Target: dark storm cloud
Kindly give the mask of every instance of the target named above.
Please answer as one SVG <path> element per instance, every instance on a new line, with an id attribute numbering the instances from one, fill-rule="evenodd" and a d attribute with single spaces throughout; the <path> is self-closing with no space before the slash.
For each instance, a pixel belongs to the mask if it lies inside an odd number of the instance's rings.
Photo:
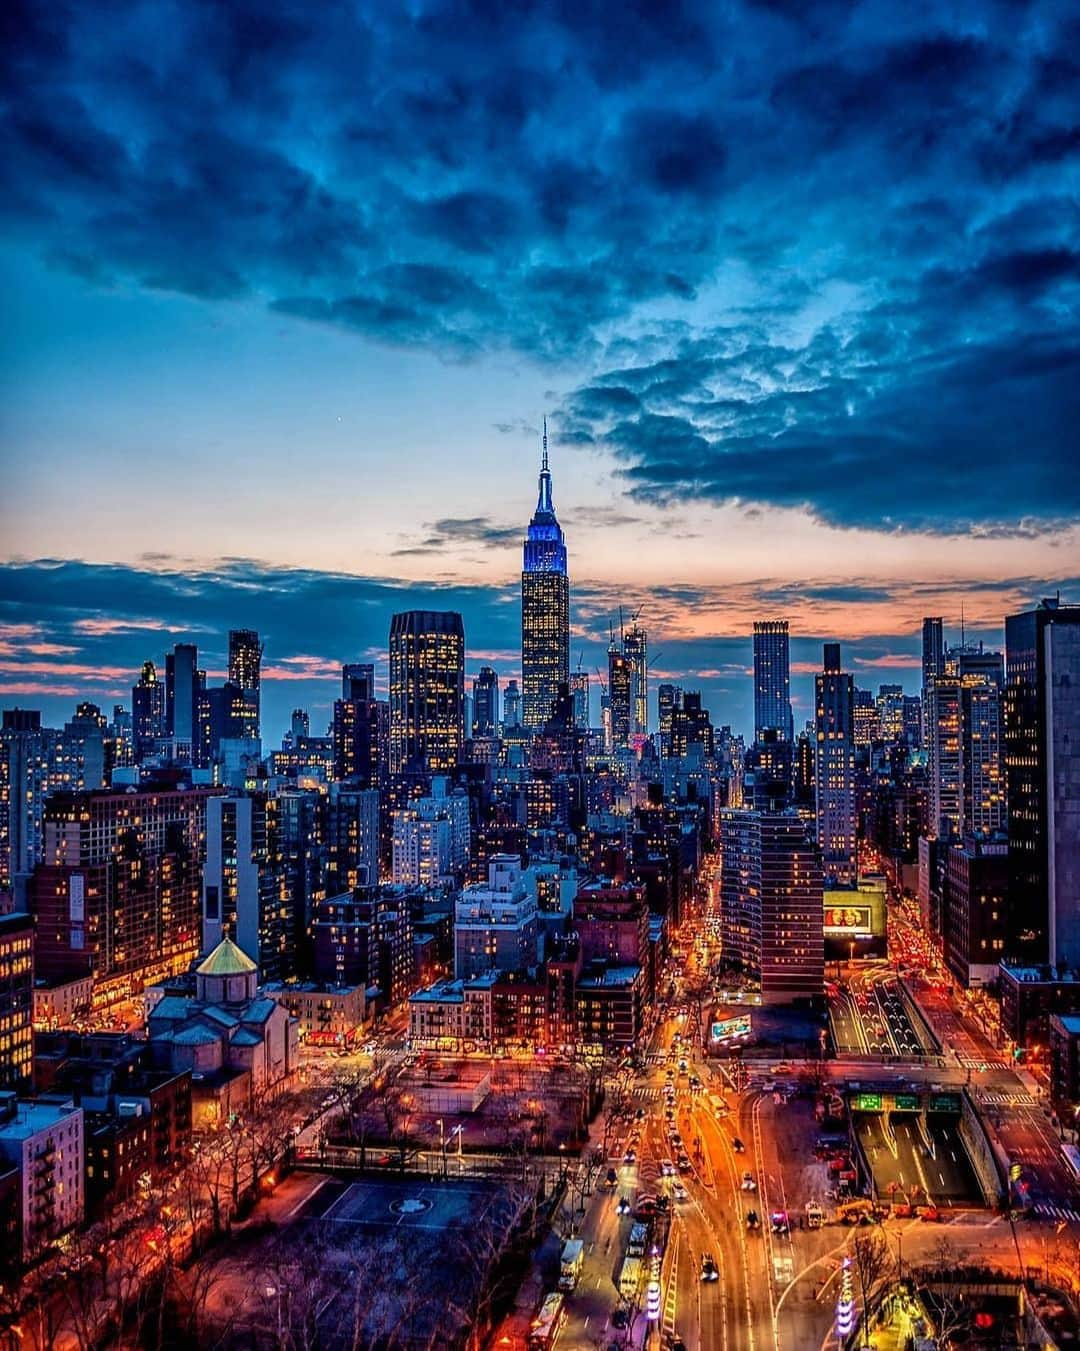
<path id="1" fill-rule="evenodd" d="M 517 526 L 497 526 L 486 517 L 470 518 L 444 518 L 425 527 L 428 532 L 419 542 L 393 551 L 394 556 L 433 554 L 441 553 L 449 544 L 477 544 L 487 547 L 500 548 L 513 544 L 521 545 L 524 530 Z"/>
<path id="2" fill-rule="evenodd" d="M 219 303 L 243 297 L 284 316 L 463 361 L 506 349 L 564 367 L 566 445 L 614 449 L 632 493 L 659 501 L 682 497 L 806 508 L 829 522 L 889 529 L 1029 531 L 1077 512 L 1077 224 L 1079 25 L 1065 0 L 912 6 L 877 0 L 745 0 L 735 4 L 569 3 L 276 4 L 94 4 L 5 5 L 0 40 L 5 118 L 0 133 L 0 200 L 10 233 L 85 285 L 139 285 Z"/>

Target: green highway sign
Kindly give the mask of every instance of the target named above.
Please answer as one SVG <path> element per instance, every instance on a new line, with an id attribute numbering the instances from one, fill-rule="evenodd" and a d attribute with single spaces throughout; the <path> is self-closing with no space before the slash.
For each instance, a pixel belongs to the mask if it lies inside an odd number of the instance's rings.
<path id="1" fill-rule="evenodd" d="M 919 1099 L 917 1094 L 898 1093 L 894 1095 L 894 1104 L 895 1110 L 902 1111 L 917 1111 L 919 1106 Z"/>
<path id="2" fill-rule="evenodd" d="M 883 1098 L 881 1094 L 877 1093 L 860 1093 L 856 1099 L 856 1110 L 864 1112 L 880 1112 L 883 1107 Z"/>

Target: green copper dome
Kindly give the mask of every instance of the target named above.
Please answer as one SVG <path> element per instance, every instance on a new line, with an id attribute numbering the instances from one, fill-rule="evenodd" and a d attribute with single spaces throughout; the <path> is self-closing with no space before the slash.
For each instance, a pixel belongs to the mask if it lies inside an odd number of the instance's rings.
<path id="1" fill-rule="evenodd" d="M 256 965 L 230 938 L 224 938 L 196 969 L 199 975 L 214 977 L 225 977 L 252 973 L 258 969 Z"/>

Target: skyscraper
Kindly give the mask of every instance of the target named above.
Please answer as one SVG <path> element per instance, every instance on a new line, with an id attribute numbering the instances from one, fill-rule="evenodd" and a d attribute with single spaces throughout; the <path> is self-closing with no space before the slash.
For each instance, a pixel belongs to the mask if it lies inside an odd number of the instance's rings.
<path id="1" fill-rule="evenodd" d="M 809 837 L 807 824 L 793 811 L 777 813 L 724 809 L 719 813 L 722 857 L 721 916 L 724 950 L 735 969 L 760 976 L 762 1001 L 767 1004 L 784 1004 L 821 997 L 824 980 L 822 873 L 817 849 Z"/>
<path id="2" fill-rule="evenodd" d="M 570 691 L 573 699 L 574 721 L 576 727 L 580 730 L 587 730 L 590 725 L 590 678 L 588 672 L 580 670 L 571 673 L 570 682 Z"/>
<path id="3" fill-rule="evenodd" d="M 332 728 L 335 779 L 355 781 L 359 788 L 377 787 L 380 775 L 379 711 L 375 693 L 373 664 L 346 664 L 342 669 L 342 698 L 335 701 Z"/>
<path id="4" fill-rule="evenodd" d="M 1051 597 L 1033 610 L 1006 618 L 1005 760 L 1009 833 L 1009 882 L 1010 924 L 1008 956 L 1023 961 L 1080 964 L 1080 756 L 1080 608 Z"/>
<path id="5" fill-rule="evenodd" d="M 815 777 L 817 836 L 825 879 L 845 886 L 857 880 L 854 703 L 853 676 L 840 670 L 840 644 L 824 644 L 823 672 L 815 677 L 816 754 Z"/>
<path id="6" fill-rule="evenodd" d="M 518 680 L 510 679 L 506 686 L 503 701 L 503 723 L 504 729 L 513 729 L 520 728 L 522 724 L 522 698 Z"/>
<path id="7" fill-rule="evenodd" d="M 760 740 L 765 729 L 773 729 L 784 739 L 793 740 L 793 722 L 790 693 L 789 629 L 787 621 L 779 620 L 755 621 L 753 630 L 755 738 Z"/>
<path id="8" fill-rule="evenodd" d="M 176 644 L 172 653 L 166 655 L 166 732 L 178 744 L 174 753 L 177 759 L 190 759 L 196 735 L 198 687 L 198 650 L 193 644 Z"/>
<path id="9" fill-rule="evenodd" d="M 662 683 L 658 688 L 658 725 L 661 756 L 668 757 L 672 752 L 672 722 L 675 709 L 681 708 L 683 692 L 680 686 L 669 683 Z"/>
<path id="10" fill-rule="evenodd" d="M 498 702 L 498 676 L 492 667 L 484 665 L 479 671 L 473 682 L 473 712 L 471 733 L 472 737 L 492 737 L 497 735 L 499 717 Z"/>
<path id="11" fill-rule="evenodd" d="M 267 837 L 267 800 L 262 794 L 209 798 L 206 807 L 206 857 L 202 875 L 202 950 L 209 953 L 227 936 L 259 965 L 261 980 L 280 980 L 295 974 L 296 939 L 301 923 L 295 915 L 284 888 L 279 888 L 271 863 Z"/>
<path id="12" fill-rule="evenodd" d="M 540 730 L 551 715 L 559 684 L 569 682 L 569 588 L 566 544 L 553 507 L 545 418 L 538 501 L 524 544 L 524 563 L 522 575 L 522 662 L 523 724 L 528 731 Z"/>
<path id="13" fill-rule="evenodd" d="M 923 619 L 922 628 L 922 685 L 923 745 L 929 745 L 930 712 L 928 695 L 935 679 L 944 674 L 944 652 L 943 619 L 939 617 L 928 617 Z"/>
<path id="14" fill-rule="evenodd" d="M 258 633 L 254 630 L 243 629 L 229 631 L 228 680 L 243 692 L 243 736 L 256 739 L 260 738 L 260 684 L 263 649 Z"/>
<path id="15" fill-rule="evenodd" d="M 629 745 L 633 724 L 633 670 L 631 661 L 621 649 L 612 632 L 608 652 L 608 691 L 610 722 L 610 740 L 612 749 L 624 748 Z"/>
<path id="16" fill-rule="evenodd" d="M 465 638 L 461 614 L 454 612 L 414 610 L 392 616 L 389 643 L 390 685 L 390 724 L 389 767 L 392 774 L 415 772 L 430 774 L 452 771 L 458 763 L 464 738 L 464 670 Z"/>
<path id="17" fill-rule="evenodd" d="M 946 839 L 952 834 L 960 832 L 963 814 L 962 772 L 961 750 L 963 731 L 961 681 L 957 678 L 940 672 L 931 676 L 924 698 L 924 742 L 928 754 L 929 830 L 932 837 Z"/>
<path id="18" fill-rule="evenodd" d="M 630 737 L 646 737 L 648 728 L 647 685 L 647 632 L 640 627 L 635 617 L 632 628 L 624 631 L 622 636 L 623 652 L 630 667 Z"/>
<path id="19" fill-rule="evenodd" d="M 1002 753 L 1002 698 L 1003 666 L 1000 654 L 964 647 L 944 650 L 940 670 L 929 675 L 925 709 L 925 743 L 928 754 L 929 824 L 930 834 L 942 839 L 954 835 L 987 836 L 1003 828 L 1005 821 L 1005 798 Z"/>
<path id="20" fill-rule="evenodd" d="M 153 662 L 148 660 L 143 665 L 138 683 L 132 689 L 133 742 L 135 759 L 140 762 L 154 752 L 158 739 L 165 735 L 165 687 L 158 678 Z"/>

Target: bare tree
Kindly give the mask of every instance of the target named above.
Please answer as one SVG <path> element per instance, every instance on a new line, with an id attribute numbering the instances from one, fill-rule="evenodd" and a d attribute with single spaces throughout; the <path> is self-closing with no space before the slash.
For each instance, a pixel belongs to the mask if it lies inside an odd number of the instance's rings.
<path id="1" fill-rule="evenodd" d="M 470 1219 L 467 1242 L 453 1245 L 466 1262 L 458 1287 L 450 1301 L 450 1310 L 464 1334 L 462 1344 L 466 1351 L 480 1351 L 485 1346 L 498 1311 L 520 1278 L 520 1262 L 533 1240 L 537 1216 L 537 1192 L 531 1185 L 513 1183 L 494 1194 L 484 1210 Z M 452 1233 L 448 1238 L 453 1243 Z"/>
<path id="2" fill-rule="evenodd" d="M 859 1282 L 863 1308 L 864 1327 L 868 1330 L 887 1288 L 893 1277 L 895 1268 L 893 1256 L 884 1235 L 877 1229 L 856 1236 L 851 1249 L 853 1263 Z"/>
<path id="3" fill-rule="evenodd" d="M 953 1337 L 967 1328 L 971 1317 L 966 1278 L 959 1252 L 947 1236 L 941 1235 L 935 1243 L 928 1262 L 924 1262 L 919 1271 L 919 1278 L 927 1288 L 929 1300 L 934 1310 L 937 1338 L 940 1344 L 949 1346 Z"/>

